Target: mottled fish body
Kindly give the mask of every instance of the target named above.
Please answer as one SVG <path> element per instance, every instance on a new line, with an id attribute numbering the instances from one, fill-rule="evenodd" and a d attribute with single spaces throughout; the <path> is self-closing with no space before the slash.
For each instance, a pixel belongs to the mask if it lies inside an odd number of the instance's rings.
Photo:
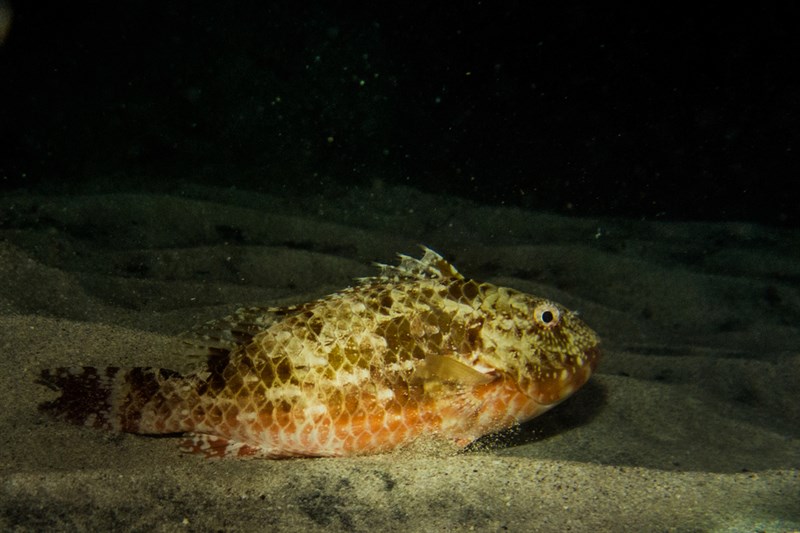
<path id="1" fill-rule="evenodd" d="M 285 308 L 247 308 L 225 319 L 204 325 L 186 338 L 187 346 L 202 350 L 207 360 L 199 369 L 184 375 L 169 370 L 150 368 L 61 368 L 42 372 L 42 381 L 61 391 L 61 396 L 41 408 L 74 423 L 121 432 L 148 434 L 184 434 L 182 449 L 210 456 L 343 456 L 384 452 L 409 444 L 423 436 L 464 446 L 477 438 L 535 417 L 562 401 L 587 381 L 599 359 L 598 336 L 570 311 L 556 303 L 511 289 L 466 279 L 438 254 L 426 248 L 421 260 L 402 255 L 399 266 L 380 265 L 381 275 L 360 280 L 358 285 L 309 303 Z"/>

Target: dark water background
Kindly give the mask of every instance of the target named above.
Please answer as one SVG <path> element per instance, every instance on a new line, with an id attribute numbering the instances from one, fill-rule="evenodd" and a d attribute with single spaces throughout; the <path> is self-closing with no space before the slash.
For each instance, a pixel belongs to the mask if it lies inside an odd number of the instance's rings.
<path id="1" fill-rule="evenodd" d="M 114 2 L 13 2 L 14 22 L 0 52 L 0 186 L 4 190 L 27 189 L 49 191 L 157 189 L 180 190 L 183 183 L 194 182 L 291 195 L 312 192 L 336 197 L 348 188 L 404 184 L 429 192 L 580 215 L 615 215 L 673 220 L 741 220 L 796 227 L 799 221 L 797 195 L 789 185 L 797 174 L 800 89 L 796 74 L 800 7 L 790 4 L 754 4 L 747 8 L 605 5 L 577 2 L 549 6 L 519 1 L 444 3 L 147 1 Z"/>

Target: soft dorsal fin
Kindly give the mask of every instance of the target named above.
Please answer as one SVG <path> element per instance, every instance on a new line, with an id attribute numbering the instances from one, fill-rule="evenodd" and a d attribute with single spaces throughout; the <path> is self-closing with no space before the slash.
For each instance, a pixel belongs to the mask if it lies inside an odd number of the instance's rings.
<path id="1" fill-rule="evenodd" d="M 454 266 L 433 250 L 425 246 L 421 246 L 424 252 L 422 259 L 417 259 L 404 254 L 398 254 L 400 261 L 399 265 L 388 265 L 380 263 L 373 263 L 381 269 L 378 279 L 390 280 L 409 279 L 464 279 Z M 363 278 L 362 281 L 371 281 L 376 278 Z"/>
<path id="2" fill-rule="evenodd" d="M 264 307 L 238 308 L 233 314 L 220 319 L 215 319 L 200 325 L 180 335 L 178 340 L 179 344 L 176 350 L 181 356 L 200 362 L 204 362 L 211 358 L 226 356 L 235 349 L 250 342 L 255 335 L 272 325 L 277 320 L 274 310 Z"/>

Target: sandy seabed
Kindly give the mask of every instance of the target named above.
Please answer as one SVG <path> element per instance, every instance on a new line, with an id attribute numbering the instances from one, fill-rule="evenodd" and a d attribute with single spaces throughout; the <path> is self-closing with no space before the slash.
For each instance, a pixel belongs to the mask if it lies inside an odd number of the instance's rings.
<path id="1" fill-rule="evenodd" d="M 308 531 L 792 531 L 800 528 L 800 232 L 740 223 L 682 223 L 563 217 L 421 194 L 410 189 L 376 188 L 329 197 L 287 198 L 234 190 L 187 186 L 181 194 L 6 195 L 0 199 L 0 448 L 0 528 L 5 530 Z M 464 275 L 545 296 L 576 310 L 602 336 L 604 357 L 594 378 L 563 405 L 507 434 L 487 437 L 458 454 L 436 449 L 411 449 L 388 455 L 342 459 L 208 460 L 178 452 L 175 439 L 110 434 L 50 420 L 35 408 L 55 393 L 35 383 L 40 369 L 59 366 L 182 366 L 170 349 L 176 335 L 205 320 L 228 314 L 239 306 L 299 303 L 351 285 L 353 278 L 373 274 L 372 261 L 393 262 L 396 251 L 417 255 L 419 242 L 431 246 L 453 262 Z"/>

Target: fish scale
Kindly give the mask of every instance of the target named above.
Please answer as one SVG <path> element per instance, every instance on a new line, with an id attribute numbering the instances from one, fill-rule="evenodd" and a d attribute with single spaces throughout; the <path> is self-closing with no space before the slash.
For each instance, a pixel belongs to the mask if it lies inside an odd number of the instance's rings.
<path id="1" fill-rule="evenodd" d="M 361 279 L 358 285 L 312 302 L 284 308 L 247 308 L 221 320 L 205 324 L 183 338 L 188 350 L 200 351 L 207 359 L 198 369 L 183 375 L 169 370 L 150 368 L 61 368 L 42 371 L 41 382 L 61 391 L 61 397 L 41 405 L 43 410 L 74 423 L 116 431 L 145 434 L 184 434 L 181 449 L 211 457 L 343 456 L 384 452 L 410 444 L 421 437 L 463 446 L 477 438 L 537 416 L 566 398 L 586 382 L 599 360 L 599 337 L 570 311 L 553 302 L 511 289 L 467 279 L 437 253 L 425 247 L 422 259 L 401 255 L 398 266 L 379 265 L 380 275 Z"/>

